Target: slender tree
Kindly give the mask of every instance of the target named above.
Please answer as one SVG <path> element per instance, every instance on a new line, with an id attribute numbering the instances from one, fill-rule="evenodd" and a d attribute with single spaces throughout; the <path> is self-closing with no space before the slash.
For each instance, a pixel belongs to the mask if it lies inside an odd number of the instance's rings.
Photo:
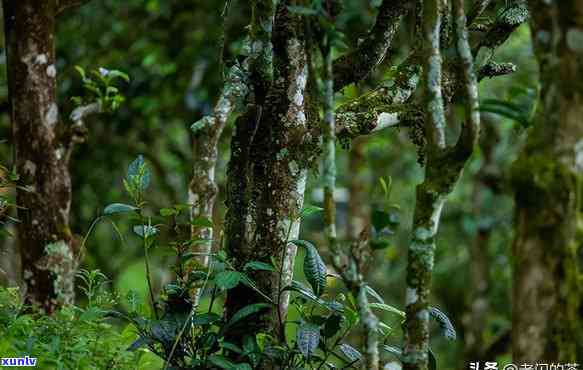
<path id="1" fill-rule="evenodd" d="M 513 287 L 513 321 L 512 336 L 514 361 L 533 363 L 537 361 L 578 362 L 583 358 L 581 315 L 583 307 L 583 290 L 581 284 L 580 252 L 582 247 L 581 229 L 583 162 L 583 84 L 580 79 L 583 74 L 583 44 L 580 39 L 583 34 L 583 3 L 574 0 L 560 2 L 530 1 L 532 40 L 540 71 L 540 102 L 525 148 L 513 166 L 512 181 L 515 192 L 515 225 Z"/>
<path id="2" fill-rule="evenodd" d="M 425 176 L 423 183 L 417 186 L 412 238 L 408 254 L 407 273 L 405 343 L 403 357 L 404 370 L 428 369 L 429 333 L 429 297 L 437 233 L 443 207 L 448 195 L 453 189 L 463 170 L 464 165 L 471 154 L 478 138 L 479 126 L 477 83 L 467 31 L 463 0 L 457 0 L 453 2 L 456 36 L 456 45 L 460 62 L 465 99 L 466 117 L 460 136 L 455 145 L 446 146 L 444 102 L 442 87 L 442 60 L 440 48 L 441 18 L 445 8 L 445 2 L 441 0 L 424 1 L 423 14 L 423 40 L 425 60 L 423 78 L 425 90 L 425 129 L 427 141 L 426 153 Z"/>

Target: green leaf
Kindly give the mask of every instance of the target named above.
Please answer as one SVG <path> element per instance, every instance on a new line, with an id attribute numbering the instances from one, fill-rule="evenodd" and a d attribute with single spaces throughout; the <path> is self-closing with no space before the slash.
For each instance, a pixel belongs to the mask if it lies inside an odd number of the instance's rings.
<path id="1" fill-rule="evenodd" d="M 209 312 L 211 313 L 207 313 L 197 314 L 192 317 L 192 324 L 195 325 L 208 325 L 220 320 L 221 316 L 215 313 Z"/>
<path id="2" fill-rule="evenodd" d="M 379 180 L 384 195 L 387 200 L 389 198 L 392 184 L 392 179 L 390 176 L 388 184 L 387 183 L 383 177 L 382 176 Z"/>
<path id="3" fill-rule="evenodd" d="M 293 280 L 289 286 L 285 287 L 282 291 L 294 291 L 298 293 L 303 297 L 308 300 L 313 302 L 331 311 L 342 312 L 344 311 L 344 306 L 337 302 L 328 302 L 322 299 L 317 297 L 311 290 L 306 287 L 301 283 L 297 281 Z"/>
<path id="4" fill-rule="evenodd" d="M 126 350 L 129 351 L 134 351 L 147 345 L 151 342 L 151 339 L 144 337 L 141 336 L 131 344 Z"/>
<path id="5" fill-rule="evenodd" d="M 430 316 L 436 320 L 439 325 L 443 335 L 445 338 L 451 341 L 456 340 L 457 336 L 456 331 L 453 325 L 450 320 L 444 312 L 435 307 L 430 307 L 429 310 Z"/>
<path id="6" fill-rule="evenodd" d="M 380 250 L 388 248 L 391 244 L 391 240 L 384 238 L 374 238 L 369 241 L 370 245 L 373 250 Z"/>
<path id="7" fill-rule="evenodd" d="M 158 229 L 154 226 L 148 225 L 137 225 L 133 227 L 133 229 L 134 233 L 143 238 L 145 238 L 153 236 L 157 234 L 158 233 Z"/>
<path id="8" fill-rule="evenodd" d="M 236 364 L 230 361 L 225 357 L 221 355 L 210 355 L 208 359 L 212 364 L 222 369 L 230 369 L 228 370 L 236 369 Z"/>
<path id="9" fill-rule="evenodd" d="M 344 343 L 342 343 L 339 347 L 339 348 L 343 355 L 347 358 L 352 362 L 354 362 L 361 359 L 362 358 L 362 354 L 357 350 L 353 347 L 348 344 Z"/>
<path id="10" fill-rule="evenodd" d="M 74 67 L 84 81 L 86 79 L 86 75 L 85 70 L 81 67 L 77 65 Z"/>
<path id="11" fill-rule="evenodd" d="M 151 173 L 149 168 L 145 162 L 143 155 L 139 155 L 128 167 L 127 176 L 128 182 L 131 184 L 136 184 L 139 190 L 143 191 L 149 186 L 151 178 Z"/>
<path id="12" fill-rule="evenodd" d="M 309 300 L 319 303 L 320 299 L 309 289 L 299 282 L 294 280 L 293 282 L 292 280 L 291 285 L 290 285 L 284 288 L 283 291 L 290 290 L 290 291 L 294 291 L 301 294 L 303 297 Z"/>
<path id="13" fill-rule="evenodd" d="M 226 341 L 222 343 L 222 347 L 232 352 L 234 352 L 238 354 L 242 354 L 243 352 L 243 350 L 238 346 L 232 343 Z"/>
<path id="14" fill-rule="evenodd" d="M 234 271 L 224 271 L 217 274 L 214 280 L 216 285 L 220 288 L 226 290 L 231 289 L 237 286 L 241 279 L 241 273 Z"/>
<path id="15" fill-rule="evenodd" d="M 371 303 L 370 302 L 369 307 L 383 310 L 384 311 L 396 314 L 402 317 L 405 317 L 405 313 L 402 311 L 392 306 L 386 304 L 378 303 Z"/>
<path id="16" fill-rule="evenodd" d="M 299 327 L 297 333 L 297 343 L 300 351 L 305 358 L 310 358 L 315 352 L 318 346 L 320 338 L 320 328 L 314 324 L 308 323 L 302 323 Z"/>
<path id="17" fill-rule="evenodd" d="M 118 70 L 109 70 L 107 76 L 111 79 L 120 78 L 128 82 L 130 81 L 129 75 L 125 73 Z"/>
<path id="18" fill-rule="evenodd" d="M 131 205 L 120 203 L 113 203 L 105 207 L 104 212 L 105 215 L 109 215 L 119 213 L 124 213 L 137 211 L 140 208 Z"/>
<path id="19" fill-rule="evenodd" d="M 324 325 L 323 332 L 324 333 L 322 333 L 324 337 L 329 338 L 333 337 L 341 328 L 342 316 L 334 313 L 328 317 Z"/>
<path id="20" fill-rule="evenodd" d="M 382 230 L 386 227 L 390 225 L 390 217 L 389 213 L 382 210 L 376 209 L 372 211 L 372 215 L 371 220 L 373 227 L 378 231 Z"/>
<path id="21" fill-rule="evenodd" d="M 275 271 L 275 268 L 270 264 L 258 261 L 250 261 L 244 265 L 243 270 L 248 271 L 248 270 L 257 271 Z"/>
<path id="22" fill-rule="evenodd" d="M 384 300 L 380 294 L 374 290 L 371 286 L 367 285 L 365 287 L 366 292 L 371 296 L 376 299 L 378 303 L 382 303 L 383 304 L 385 303 Z"/>
<path id="23" fill-rule="evenodd" d="M 225 331 L 240 321 L 246 318 L 263 310 L 271 307 L 271 305 L 266 303 L 255 303 L 257 304 L 252 304 L 244 307 L 235 313 L 227 323 L 222 329 L 223 334 Z"/>
<path id="24" fill-rule="evenodd" d="M 381 348 L 398 358 L 400 360 L 402 360 L 403 356 L 403 354 L 402 349 L 393 346 L 387 345 L 382 345 L 382 347 Z"/>
<path id="25" fill-rule="evenodd" d="M 161 208 L 159 212 L 161 216 L 166 217 L 177 214 L 177 213 L 176 209 L 172 208 Z"/>
<path id="26" fill-rule="evenodd" d="M 320 207 L 311 205 L 307 205 L 301 210 L 300 214 L 300 218 L 303 218 L 319 212 L 323 211 L 324 209 Z"/>
<path id="27" fill-rule="evenodd" d="M 190 221 L 193 226 L 200 227 L 205 227 L 212 228 L 213 226 L 213 221 L 205 217 L 197 217 Z"/>
<path id="28" fill-rule="evenodd" d="M 293 240 L 292 243 L 305 248 L 304 268 L 304 272 L 306 279 L 310 284 L 316 296 L 321 296 L 326 288 L 326 283 L 327 269 L 315 246 L 310 242 L 303 240 Z"/>

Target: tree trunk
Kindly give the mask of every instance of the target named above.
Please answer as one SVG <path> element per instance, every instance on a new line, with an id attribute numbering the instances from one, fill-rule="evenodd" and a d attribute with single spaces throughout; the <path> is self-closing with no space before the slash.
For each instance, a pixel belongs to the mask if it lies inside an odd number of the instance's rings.
<path id="1" fill-rule="evenodd" d="M 54 34 L 57 5 L 54 0 L 21 0 L 17 1 L 4 1 L 5 30 L 7 51 L 8 81 L 17 172 L 20 176 L 20 187 L 17 192 L 19 243 L 23 269 L 23 278 L 29 302 L 38 305 L 50 314 L 61 304 L 72 303 L 74 298 L 73 281 L 75 267 L 72 235 L 69 226 L 69 213 L 71 198 L 71 181 L 67 166 L 68 160 L 68 151 L 61 141 L 63 132 L 60 132 L 58 107 L 56 101 L 55 38 Z"/>
<path id="2" fill-rule="evenodd" d="M 515 222 L 513 293 L 513 361 L 517 363 L 538 361 L 573 362 L 583 359 L 583 329 L 581 321 L 583 290 L 581 286 L 581 270 L 577 258 L 582 245 L 576 235 L 581 216 L 581 198 L 583 167 L 583 84 L 580 79 L 583 74 L 583 44 L 580 37 L 583 33 L 583 4 L 579 1 L 572 0 L 559 2 L 531 1 L 533 44 L 540 68 L 541 94 L 539 108 L 525 148 L 512 167 L 512 179 L 516 200 Z"/>
<path id="3" fill-rule="evenodd" d="M 303 30 L 303 23 L 298 16 L 288 12 L 286 2 L 278 6 L 273 29 L 273 77 L 271 81 L 265 67 L 257 65 L 253 74 L 255 102 L 236 122 L 236 131 L 232 141 L 227 184 L 226 246 L 228 254 L 238 268 L 242 268 L 246 262 L 254 260 L 270 263 L 272 257 L 280 264 L 281 270 L 276 273 L 264 271 L 251 274 L 258 289 L 278 305 L 279 309 L 266 310 L 241 332 L 233 331 L 230 340 L 238 342 L 246 335 L 253 335 L 258 332 L 275 332 L 276 336 L 282 336 L 281 325 L 287 310 L 287 295 L 278 292 L 290 282 L 296 250 L 288 240 L 297 239 L 299 232 L 299 221 L 298 216 L 302 206 L 308 168 L 317 147 L 317 136 L 310 130 L 317 129 L 318 117 L 309 110 L 308 56 Z M 226 313 L 229 318 L 240 309 L 250 304 L 268 301 L 265 296 L 246 286 L 241 285 L 228 291 Z"/>

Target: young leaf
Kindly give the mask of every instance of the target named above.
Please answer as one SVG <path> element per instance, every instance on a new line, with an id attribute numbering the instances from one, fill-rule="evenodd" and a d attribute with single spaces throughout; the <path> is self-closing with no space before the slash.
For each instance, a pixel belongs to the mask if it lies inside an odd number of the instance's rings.
<path id="1" fill-rule="evenodd" d="M 241 273 L 234 271 L 224 271 L 217 274 L 214 280 L 216 285 L 220 288 L 226 290 L 231 289 L 237 286 L 241 279 Z"/>
<path id="2" fill-rule="evenodd" d="M 430 307 L 429 310 L 430 316 L 436 320 L 445 338 L 451 341 L 456 340 L 457 337 L 455 328 L 454 327 L 447 315 L 435 307 Z"/>
<path id="3" fill-rule="evenodd" d="M 316 296 L 321 296 L 326 288 L 326 281 L 327 269 L 315 246 L 310 242 L 303 240 L 295 240 L 291 242 L 305 249 L 304 268 L 304 273 L 308 282 L 309 282 Z"/>
<path id="4" fill-rule="evenodd" d="M 320 338 L 320 328 L 314 324 L 308 323 L 302 323 L 298 329 L 297 336 L 297 343 L 300 351 L 305 358 L 310 358 L 314 354 L 316 349 L 317 349 Z"/>
<path id="5" fill-rule="evenodd" d="M 136 184 L 141 191 L 145 190 L 149 185 L 151 177 L 151 173 L 142 155 L 140 155 L 129 165 L 127 173 L 127 179 L 130 184 Z"/>
<path id="6" fill-rule="evenodd" d="M 109 70 L 108 73 L 108 77 L 110 77 L 110 79 L 119 78 L 123 79 L 124 81 L 129 82 L 130 80 L 129 75 L 125 73 L 118 70 Z"/>
<path id="7" fill-rule="evenodd" d="M 104 212 L 105 215 L 109 215 L 119 213 L 123 213 L 132 212 L 137 210 L 140 209 L 136 207 L 131 205 L 120 203 L 113 203 L 105 207 Z"/>
<path id="8" fill-rule="evenodd" d="M 300 218 L 303 218 L 316 213 L 323 211 L 323 208 L 316 206 L 311 205 L 307 205 L 301 210 L 300 214 Z"/>

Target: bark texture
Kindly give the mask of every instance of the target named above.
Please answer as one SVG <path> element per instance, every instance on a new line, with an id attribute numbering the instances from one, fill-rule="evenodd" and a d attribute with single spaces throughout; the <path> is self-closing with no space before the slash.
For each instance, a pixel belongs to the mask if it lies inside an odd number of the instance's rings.
<path id="1" fill-rule="evenodd" d="M 238 119 L 231 147 L 231 157 L 228 168 L 226 232 L 226 245 L 229 256 L 239 269 L 247 262 L 253 260 L 270 263 L 272 256 L 279 263 L 284 277 L 278 278 L 278 273 L 263 271 L 252 274 L 258 289 L 270 297 L 273 303 L 280 302 L 279 309 L 266 310 L 241 332 L 233 331 L 231 340 L 236 342 L 259 331 L 281 334 L 281 323 L 285 318 L 287 307 L 287 295 L 280 296 L 279 291 L 291 281 L 296 248 L 287 240 L 296 239 L 299 233 L 299 213 L 302 207 L 308 167 L 317 151 L 319 124 L 317 113 L 310 108 L 308 53 L 303 31 L 304 23 L 300 17 L 288 11 L 289 2 L 281 2 L 278 6 L 273 28 L 273 72 L 270 73 L 269 57 L 264 58 L 263 62 L 252 67 L 252 75 L 255 104 L 249 105 L 247 112 Z M 229 291 L 226 303 L 226 313 L 229 318 L 243 307 L 253 303 L 264 302 L 268 299 L 251 288 L 241 285 Z M 262 43 L 266 47 L 271 47 L 271 43 Z"/>
<path id="2" fill-rule="evenodd" d="M 529 4 L 532 16 L 532 38 L 540 69 L 541 89 L 539 108 L 525 148 L 513 166 L 512 175 L 516 203 L 515 224 L 513 288 L 513 362 L 534 362 L 538 361 L 579 362 L 583 357 L 581 316 L 583 312 L 582 301 L 583 295 L 581 269 L 577 257 L 582 245 L 581 233 L 577 234 L 577 228 L 581 229 L 581 187 L 583 175 L 583 84 L 580 79 L 583 74 L 583 4 L 579 1 L 563 1 L 559 2 L 531 1 Z"/>
<path id="3" fill-rule="evenodd" d="M 59 112 L 56 100 L 55 43 L 54 29 L 57 6 L 56 1 L 21 0 L 17 1 L 3 1 L 7 52 L 8 81 L 17 171 L 21 177 L 20 185 L 24 188 L 17 191 L 18 217 L 21 221 L 18 225 L 19 243 L 23 269 L 23 280 L 30 303 L 37 304 L 50 314 L 61 304 L 72 303 L 74 298 L 73 281 L 75 270 L 75 256 L 73 237 L 69 227 L 69 213 L 71 198 L 71 181 L 67 166 L 69 153 L 63 130 L 59 123 Z"/>

